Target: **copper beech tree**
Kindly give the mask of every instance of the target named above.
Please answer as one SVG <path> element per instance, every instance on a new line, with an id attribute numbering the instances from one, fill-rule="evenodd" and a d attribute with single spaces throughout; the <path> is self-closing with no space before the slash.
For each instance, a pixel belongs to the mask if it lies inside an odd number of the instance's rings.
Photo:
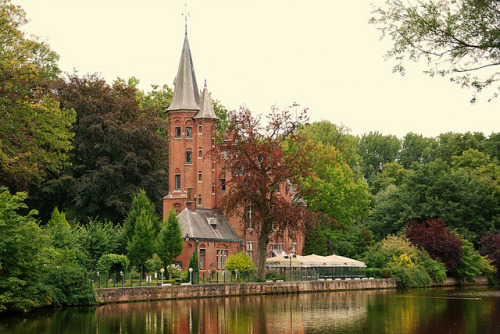
<path id="1" fill-rule="evenodd" d="M 306 141 L 297 133 L 297 128 L 308 121 L 306 109 L 298 111 L 298 105 L 282 110 L 274 107 L 268 116 L 266 126 L 261 125 L 261 117 L 253 117 L 249 109 L 242 107 L 237 111 L 230 111 L 229 116 L 230 124 L 226 130 L 229 139 L 221 148 L 224 157 L 222 164 L 226 180 L 226 193 L 219 208 L 229 216 L 238 216 L 243 223 L 246 221 L 245 208 L 252 206 L 252 225 L 259 235 L 258 258 L 258 274 L 262 279 L 265 275 L 266 255 L 267 245 L 272 238 L 286 236 L 294 238 L 304 230 L 306 223 L 316 221 L 317 216 L 309 211 L 302 198 L 304 190 L 300 192 L 293 185 L 298 184 L 299 180 L 312 174 L 311 167 L 306 158 L 307 147 Z M 284 144 L 297 148 L 290 154 L 284 148 Z M 288 185 L 292 185 L 293 191 L 283 191 Z"/>

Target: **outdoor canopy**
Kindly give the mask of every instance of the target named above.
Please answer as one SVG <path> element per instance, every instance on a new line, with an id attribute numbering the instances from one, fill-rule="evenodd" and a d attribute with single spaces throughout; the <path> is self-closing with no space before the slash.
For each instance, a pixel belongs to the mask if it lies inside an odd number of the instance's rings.
<path id="1" fill-rule="evenodd" d="M 266 262 L 268 266 L 288 266 L 299 267 L 297 266 L 306 267 L 366 267 L 365 263 L 349 258 L 333 254 L 329 256 L 321 256 L 313 254 L 312 255 L 304 256 L 297 255 L 290 258 L 290 255 L 284 256 L 279 256 L 267 258 Z"/>

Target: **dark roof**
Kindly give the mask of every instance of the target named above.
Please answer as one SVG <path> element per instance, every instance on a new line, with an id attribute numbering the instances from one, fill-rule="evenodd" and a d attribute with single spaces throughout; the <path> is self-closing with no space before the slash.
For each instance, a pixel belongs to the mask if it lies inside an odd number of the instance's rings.
<path id="1" fill-rule="evenodd" d="M 181 227 L 182 235 L 184 236 L 188 235 L 189 237 L 194 239 L 211 241 L 236 242 L 240 243 L 241 240 L 225 216 L 215 210 L 203 209 L 198 209 L 194 212 L 187 208 L 178 215 L 178 219 Z"/>
<path id="2" fill-rule="evenodd" d="M 186 34 L 184 41 L 183 48 L 181 54 L 177 76 L 174 82 L 175 85 L 171 103 L 167 111 L 182 110 L 191 110 L 200 111 L 200 98 L 196 79 L 187 35 Z"/>

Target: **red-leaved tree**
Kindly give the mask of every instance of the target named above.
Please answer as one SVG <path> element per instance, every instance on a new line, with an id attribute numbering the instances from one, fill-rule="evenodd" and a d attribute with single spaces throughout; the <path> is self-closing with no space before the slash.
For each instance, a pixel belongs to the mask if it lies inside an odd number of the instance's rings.
<path id="1" fill-rule="evenodd" d="M 271 112 L 267 117 L 267 125 L 261 126 L 259 117 L 253 117 L 249 109 L 241 107 L 239 111 L 233 111 L 229 113 L 230 124 L 225 131 L 231 139 L 221 149 L 226 152 L 222 164 L 226 176 L 227 190 L 220 207 L 227 215 L 239 217 L 241 221 L 245 221 L 245 205 L 252 207 L 252 223 L 259 236 L 258 275 L 263 278 L 265 274 L 266 256 L 266 248 L 271 238 L 287 235 L 293 238 L 299 233 L 304 232 L 305 222 L 315 221 L 316 216 L 308 210 L 297 188 L 289 192 L 279 191 L 284 189 L 283 185 L 295 185 L 302 178 L 311 175 L 311 167 L 306 158 L 306 142 L 296 131 L 299 126 L 307 122 L 306 110 L 293 113 L 290 109 L 280 110 L 273 107 Z M 285 142 L 295 148 L 294 154 L 288 154 L 284 147 Z M 292 109 L 298 107 L 294 105 Z"/>
<path id="2" fill-rule="evenodd" d="M 491 233 L 486 235 L 481 238 L 481 243 L 483 247 L 480 253 L 484 256 L 488 256 L 488 258 L 492 260 L 492 264 L 497 268 L 497 274 L 500 278 L 500 233 Z"/>
<path id="3" fill-rule="evenodd" d="M 406 224 L 406 237 L 415 245 L 426 250 L 433 259 L 443 262 L 448 272 L 452 272 L 460 262 L 463 255 L 462 248 L 462 242 L 451 230 L 447 228 L 444 220 L 439 218 L 440 219 L 433 219 L 419 223 L 414 221 L 411 221 Z"/>

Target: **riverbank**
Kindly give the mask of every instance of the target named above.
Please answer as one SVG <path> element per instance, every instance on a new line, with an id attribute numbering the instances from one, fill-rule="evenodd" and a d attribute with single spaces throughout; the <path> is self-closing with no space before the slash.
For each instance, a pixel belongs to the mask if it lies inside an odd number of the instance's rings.
<path id="1" fill-rule="evenodd" d="M 161 300 L 205 298 L 234 296 L 286 294 L 320 292 L 336 291 L 359 290 L 392 289 L 397 289 L 397 281 L 394 279 L 354 279 L 352 280 L 301 281 L 283 282 L 256 282 L 246 283 L 212 284 L 169 286 L 167 285 L 157 286 L 107 288 L 95 289 L 96 293 L 96 300 L 100 304 Z M 448 278 L 442 282 L 437 283 L 433 283 L 433 287 L 457 286 L 466 285 L 486 285 L 489 283 L 487 277 L 478 277 L 475 283 L 469 283 L 452 278 Z"/>

